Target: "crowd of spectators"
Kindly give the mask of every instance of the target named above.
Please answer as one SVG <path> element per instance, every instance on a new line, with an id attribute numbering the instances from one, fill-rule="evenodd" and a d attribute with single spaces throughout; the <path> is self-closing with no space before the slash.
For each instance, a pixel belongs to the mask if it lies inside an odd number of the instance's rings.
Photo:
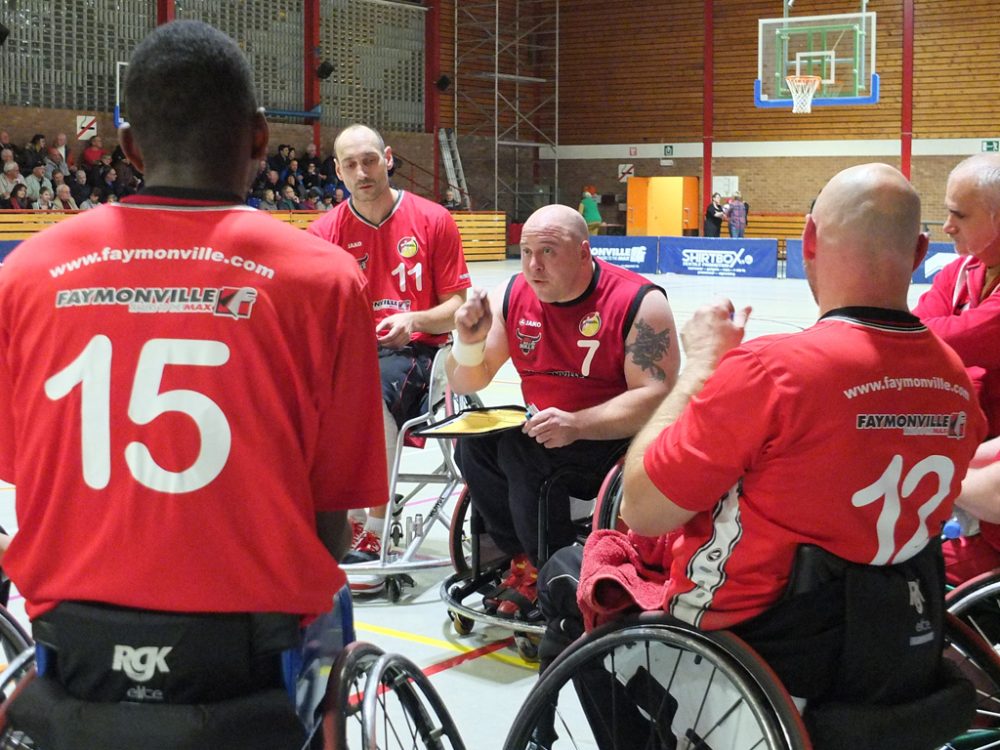
<path id="1" fill-rule="evenodd" d="M 111 152 L 106 151 L 99 136 L 92 137 L 78 154 L 74 154 L 64 133 L 57 134 L 50 146 L 44 134 L 35 134 L 23 148 L 13 143 L 7 131 L 0 131 L 0 209 L 19 210 L 72 210 L 88 208 L 133 194 L 142 186 L 142 175 L 133 168 L 125 154 L 117 147 Z"/>
<path id="2" fill-rule="evenodd" d="M 76 153 L 68 146 L 65 133 L 58 133 L 50 145 L 45 135 L 37 134 L 23 147 L 14 144 L 6 130 L 0 130 L 0 209 L 17 210 L 84 210 L 134 194 L 142 187 L 143 175 L 137 171 L 119 147 L 110 152 L 105 149 L 101 137 L 94 136 Z M 309 143 L 301 157 L 289 144 L 280 144 L 274 154 L 262 161 L 246 197 L 247 204 L 262 210 L 294 210 L 327 211 L 350 194 L 337 176 L 333 156 L 320 158 L 315 144 Z"/>

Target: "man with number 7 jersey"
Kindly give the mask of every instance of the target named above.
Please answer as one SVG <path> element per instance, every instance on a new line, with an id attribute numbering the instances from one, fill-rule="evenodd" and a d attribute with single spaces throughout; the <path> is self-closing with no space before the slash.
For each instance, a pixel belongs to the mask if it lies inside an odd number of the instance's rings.
<path id="1" fill-rule="evenodd" d="M 508 358 L 517 370 L 529 416 L 523 430 L 458 440 L 457 457 L 473 501 L 491 537 L 514 561 L 500 588 L 485 597 L 486 609 L 507 617 L 537 618 L 536 567 L 539 563 L 539 492 L 546 479 L 559 469 L 570 476 L 552 487 L 545 527 L 549 552 L 573 543 L 575 537 L 568 497 L 594 497 L 605 472 L 676 380 L 679 358 L 675 326 L 665 292 L 638 274 L 592 257 L 586 221 L 568 206 L 552 205 L 537 210 L 526 220 L 521 237 L 522 272 L 487 296 L 476 293 L 455 315 L 456 342 L 446 367 L 453 389 L 464 394 L 485 388 Z"/>
<path id="2" fill-rule="evenodd" d="M 363 278 L 349 255 L 243 204 L 247 186 L 268 144 L 268 125 L 255 100 L 252 73 L 234 41 L 205 25 L 186 21 L 161 26 L 135 51 L 126 82 L 130 123 L 120 129 L 121 148 L 146 176 L 146 188 L 132 198 L 68 219 L 22 243 L 7 257 L 0 279 L 0 477 L 15 484 L 19 530 L 2 560 L 35 621 L 67 599 L 145 610 L 193 613 L 287 613 L 307 619 L 328 611 L 346 580 L 335 559 L 348 545 L 347 509 L 382 499 L 387 491 L 383 455 L 368 448 L 381 440 L 375 347 Z"/>

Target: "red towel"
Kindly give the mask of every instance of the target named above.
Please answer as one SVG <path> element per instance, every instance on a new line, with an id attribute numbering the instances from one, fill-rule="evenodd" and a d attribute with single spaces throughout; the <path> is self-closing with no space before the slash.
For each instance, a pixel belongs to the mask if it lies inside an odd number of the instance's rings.
<path id="1" fill-rule="evenodd" d="M 629 611 L 652 611 L 662 609 L 665 600 L 673 545 L 680 535 L 679 530 L 657 538 L 643 537 L 631 532 L 625 534 L 615 530 L 597 530 L 590 535 L 585 545 L 577 598 L 587 631 Z"/>

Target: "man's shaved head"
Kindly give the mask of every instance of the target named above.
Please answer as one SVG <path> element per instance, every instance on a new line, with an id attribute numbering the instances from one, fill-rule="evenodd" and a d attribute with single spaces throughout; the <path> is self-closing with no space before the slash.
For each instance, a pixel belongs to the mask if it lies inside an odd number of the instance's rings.
<path id="1" fill-rule="evenodd" d="M 589 239 L 589 231 L 585 220 L 579 212 L 565 205 L 559 204 L 553 204 L 541 208 L 532 213 L 525 223 L 524 228 L 546 226 L 558 227 L 564 230 L 573 241 L 582 242 Z"/>

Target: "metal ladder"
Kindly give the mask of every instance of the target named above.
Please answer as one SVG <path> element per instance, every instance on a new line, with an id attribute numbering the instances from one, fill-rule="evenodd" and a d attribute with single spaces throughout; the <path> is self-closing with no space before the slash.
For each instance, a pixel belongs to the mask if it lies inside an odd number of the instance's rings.
<path id="1" fill-rule="evenodd" d="M 458 191 L 458 196 L 463 208 L 467 209 L 471 208 L 467 186 L 456 137 L 453 129 L 447 128 L 439 128 L 438 133 L 442 159 L 444 165 L 448 186 Z"/>

